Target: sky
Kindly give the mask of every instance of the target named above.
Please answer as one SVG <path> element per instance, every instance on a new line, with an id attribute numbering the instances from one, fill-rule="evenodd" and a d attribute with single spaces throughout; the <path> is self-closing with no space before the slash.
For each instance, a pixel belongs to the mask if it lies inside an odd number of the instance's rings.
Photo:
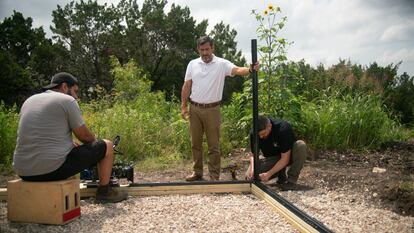
<path id="1" fill-rule="evenodd" d="M 368 66 L 374 62 L 384 66 L 402 61 L 398 73 L 407 72 L 410 76 L 414 76 L 414 0 L 395 0 L 391 1 L 381 0 L 283 0 L 276 1 L 250 0 L 170 0 L 165 10 L 168 12 L 172 3 L 182 6 L 188 6 L 192 15 L 197 22 L 207 18 L 209 23 L 208 32 L 212 29 L 214 25 L 222 21 L 237 31 L 237 38 L 238 47 L 250 63 L 251 59 L 250 47 L 251 39 L 257 39 L 256 31 L 258 24 L 251 12 L 254 8 L 262 13 L 269 4 L 281 7 L 281 16 L 287 16 L 287 22 L 280 35 L 292 43 L 287 50 L 288 60 L 298 61 L 302 59 L 313 66 L 323 63 L 326 67 L 338 63 L 339 59 L 345 59 L 364 66 Z M 0 20 L 11 16 L 14 10 L 22 12 L 24 16 L 33 18 L 33 27 L 43 27 L 49 38 L 52 34 L 49 27 L 52 22 L 52 11 L 56 9 L 58 4 L 62 6 L 67 4 L 70 0 L 0 0 Z M 117 5 L 118 0 L 97 0 L 101 4 L 107 3 Z M 143 0 L 138 0 L 139 5 L 142 5 Z"/>

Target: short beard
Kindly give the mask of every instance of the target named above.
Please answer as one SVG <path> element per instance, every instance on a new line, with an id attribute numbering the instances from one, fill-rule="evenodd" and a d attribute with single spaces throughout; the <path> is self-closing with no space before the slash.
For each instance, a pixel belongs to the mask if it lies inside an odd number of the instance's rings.
<path id="1" fill-rule="evenodd" d="M 208 63 L 212 61 L 213 56 L 211 55 L 209 56 L 202 56 L 202 60 L 206 63 Z"/>
<path id="2" fill-rule="evenodd" d="M 66 94 L 73 97 L 71 93 L 71 90 L 69 88 L 68 91 L 67 90 Z"/>

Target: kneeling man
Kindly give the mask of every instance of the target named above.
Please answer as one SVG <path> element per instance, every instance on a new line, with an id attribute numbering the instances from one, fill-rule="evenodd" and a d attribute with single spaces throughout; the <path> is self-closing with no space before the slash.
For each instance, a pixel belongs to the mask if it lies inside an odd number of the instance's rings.
<path id="1" fill-rule="evenodd" d="M 263 116 L 258 116 L 258 134 L 259 138 L 258 143 L 258 148 L 263 154 L 259 159 L 259 176 L 262 181 L 265 182 L 278 176 L 277 185 L 279 186 L 284 190 L 291 190 L 296 188 L 296 183 L 307 156 L 307 150 L 305 142 L 301 140 L 296 140 L 292 127 L 288 122 L 278 119 L 270 119 Z M 254 157 L 253 153 L 250 153 L 250 165 L 246 173 L 246 179 L 252 179 L 254 172 Z M 253 151 L 253 132 L 250 133 L 250 141 L 251 151 Z M 286 168 L 289 167 L 287 172 L 286 176 Z"/>

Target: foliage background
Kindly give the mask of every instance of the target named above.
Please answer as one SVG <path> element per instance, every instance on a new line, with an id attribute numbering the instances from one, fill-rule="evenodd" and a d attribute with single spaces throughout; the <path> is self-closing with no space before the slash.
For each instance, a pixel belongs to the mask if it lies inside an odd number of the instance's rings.
<path id="1" fill-rule="evenodd" d="M 209 34 L 215 41 L 215 54 L 230 60 L 241 67 L 247 65 L 235 41 L 236 31 L 222 22 L 215 25 L 211 31 L 207 32 L 208 20 L 196 24 L 188 8 L 173 4 L 169 12 L 163 11 L 167 1 L 146 0 L 140 7 L 135 0 L 123 0 L 117 5 L 100 5 L 96 1 L 88 0 L 59 6 L 53 12 L 53 39 L 46 38 L 43 28 L 32 28 L 32 20 L 17 12 L 0 22 L 0 164 L 10 168 L 16 137 L 19 109 L 24 100 L 32 94 L 40 92 L 40 88 L 48 82 L 53 74 L 59 71 L 69 71 L 78 77 L 81 84 L 81 108 L 89 127 L 101 138 L 111 138 L 117 135 L 123 136 L 119 149 L 125 153 L 120 159 L 135 161 L 152 159 L 166 166 L 172 162 L 191 158 L 191 153 L 188 123 L 180 118 L 179 97 L 187 63 L 198 56 L 195 41 L 200 35 Z M 303 60 L 298 62 L 289 61 L 285 54 L 291 42 L 280 36 L 287 20 L 279 7 L 269 5 L 264 12 L 253 10 L 251 18 L 259 21 L 258 35 L 261 67 L 259 74 L 259 106 L 261 114 L 285 119 L 292 123 L 298 137 L 306 140 L 312 149 L 321 150 L 376 149 L 384 142 L 392 140 L 404 140 L 413 137 L 414 107 L 414 77 L 407 74 L 397 75 L 399 64 L 390 64 L 382 68 L 374 61 L 367 67 L 341 59 L 331 67 L 318 66 L 313 68 Z M 251 80 L 246 77 L 226 78 L 225 90 L 223 98 L 221 144 L 222 154 L 226 156 L 232 149 L 247 146 L 247 137 L 251 123 Z"/>

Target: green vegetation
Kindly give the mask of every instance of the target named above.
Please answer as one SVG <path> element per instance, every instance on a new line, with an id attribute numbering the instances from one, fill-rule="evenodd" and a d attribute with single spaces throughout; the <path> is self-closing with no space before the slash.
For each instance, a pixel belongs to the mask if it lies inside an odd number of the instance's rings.
<path id="1" fill-rule="evenodd" d="M 12 158 L 15 146 L 17 134 L 18 116 L 17 112 L 15 107 L 7 109 L 2 101 L 0 104 L 0 143 L 0 168 L 2 164 L 7 168 L 10 168 L 12 163 Z"/>
<path id="2" fill-rule="evenodd" d="M 133 61 L 128 62 L 126 65 L 122 66 L 113 58 L 113 72 L 115 83 L 113 95 L 106 95 L 97 100 L 82 105 L 83 112 L 86 117 L 86 122 L 97 135 L 101 138 L 111 138 L 117 135 L 121 135 L 122 141 L 119 149 L 126 155 L 120 157 L 130 160 L 140 160 L 144 158 L 151 158 L 163 155 L 173 155 L 182 158 L 189 158 L 190 144 L 189 130 L 186 122 L 181 119 L 179 104 L 175 102 L 167 102 L 162 92 L 151 92 L 151 83 Z"/>
<path id="3" fill-rule="evenodd" d="M 377 96 L 361 95 L 353 96 L 348 94 L 344 96 L 325 96 L 320 99 L 304 105 L 303 115 L 305 128 L 303 133 L 305 138 L 310 138 L 311 144 L 320 149 L 330 149 L 345 150 L 349 148 L 361 149 L 364 148 L 378 148 L 380 144 L 388 140 L 395 139 L 401 139 L 398 130 L 398 125 L 389 116 L 384 110 L 381 100 Z"/>
<path id="4" fill-rule="evenodd" d="M 122 138 L 119 150 L 125 154 L 117 158 L 130 161 L 139 161 L 142 169 L 167 169 L 171 166 L 183 166 L 181 161 L 191 159 L 191 147 L 188 123 L 181 118 L 179 96 L 187 62 L 196 57 L 195 42 L 197 37 L 206 33 L 207 21 L 196 24 L 188 8 L 173 5 L 169 13 L 164 12 L 166 1 L 145 1 L 141 7 L 133 0 L 122 0 L 117 7 L 99 4 L 95 1 L 70 3 L 63 8 L 59 6 L 53 13 L 55 43 L 46 38 L 42 28 L 33 29 L 30 18 L 25 19 L 21 13 L 15 12 L 13 16 L 0 23 L 0 82 L 4 84 L 0 89 L 0 165 L 10 169 L 16 138 L 19 107 L 25 99 L 49 81 L 51 75 L 57 70 L 67 70 L 78 76 L 81 86 L 82 99 L 80 104 L 87 124 L 98 137 L 110 139 L 119 134 Z M 383 67 L 374 62 L 366 67 L 343 60 L 326 69 L 323 65 L 312 67 L 304 61 L 295 62 L 287 60 L 286 51 L 290 43 L 279 35 L 288 18 L 280 16 L 281 8 L 269 6 L 264 15 L 253 10 L 253 15 L 259 22 L 258 33 L 261 69 L 259 76 L 259 111 L 271 117 L 284 118 L 293 124 L 298 138 L 305 139 L 312 148 L 321 150 L 374 149 L 384 142 L 392 140 L 404 140 L 414 136 L 414 78 L 407 74 L 397 75 L 399 64 L 393 64 Z M 236 77 L 226 79 L 222 120 L 221 145 L 222 154 L 226 155 L 234 148 L 247 147 L 252 115 L 251 79 Z M 246 64 L 234 41 L 237 33 L 221 22 L 209 33 L 216 41 L 216 55 L 232 60 L 238 65 Z M 88 22 L 97 22 L 86 29 Z M 125 19 L 126 25 L 118 23 Z"/>

